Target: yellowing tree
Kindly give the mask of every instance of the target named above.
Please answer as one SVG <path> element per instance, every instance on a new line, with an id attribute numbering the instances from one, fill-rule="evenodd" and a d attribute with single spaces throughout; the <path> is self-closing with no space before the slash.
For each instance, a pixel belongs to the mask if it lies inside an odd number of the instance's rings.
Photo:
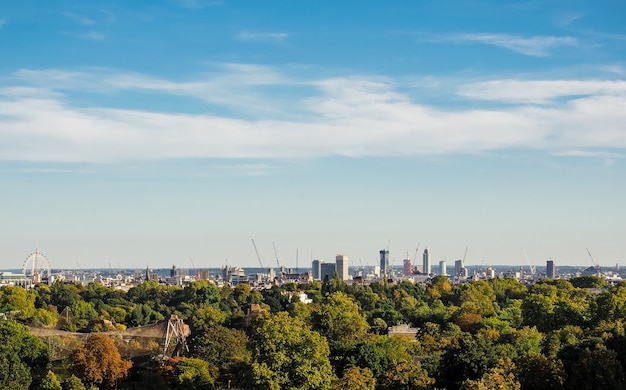
<path id="1" fill-rule="evenodd" d="M 118 350 L 114 343 L 108 336 L 98 333 L 94 333 L 89 338 L 84 346 L 79 346 L 72 354 L 70 358 L 71 365 L 70 371 L 84 381 L 106 386 L 111 387 L 115 386 L 116 382 L 126 377 L 133 363 L 122 359 Z"/>

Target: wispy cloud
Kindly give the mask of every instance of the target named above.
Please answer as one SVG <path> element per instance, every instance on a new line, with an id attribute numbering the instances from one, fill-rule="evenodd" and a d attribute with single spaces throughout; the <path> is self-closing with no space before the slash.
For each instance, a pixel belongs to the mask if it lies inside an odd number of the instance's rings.
<path id="1" fill-rule="evenodd" d="M 85 16 L 78 14 L 70 12 L 62 12 L 61 14 L 66 17 L 80 24 L 85 25 L 93 25 L 95 22 L 91 19 Z"/>
<path id="2" fill-rule="evenodd" d="M 556 20 L 557 24 L 561 26 L 568 26 L 575 22 L 583 17 L 583 13 L 566 12 L 558 15 L 557 14 Z"/>
<path id="3" fill-rule="evenodd" d="M 485 152 L 490 150 L 531 149 L 551 151 L 578 151 L 579 156 L 601 150 L 626 150 L 626 95 L 621 81 L 599 80 L 537 81 L 493 80 L 498 90 L 510 89 L 513 81 L 517 82 L 514 88 L 557 90 L 557 94 L 536 93 L 533 98 L 502 95 L 510 100 L 510 105 L 478 109 L 473 104 L 459 105 L 458 95 L 450 95 L 457 100 L 454 109 L 418 103 L 397 87 L 397 80 L 375 76 L 361 76 L 295 80 L 272 68 L 248 65 L 226 64 L 221 73 L 206 78 L 184 82 L 159 79 L 147 75 L 115 72 L 105 70 L 76 72 L 57 70 L 19 72 L 11 82 L 23 85 L 0 88 L 0 159 L 25 161 L 94 161 L 147 160 L 169 158 L 294 158 L 336 155 L 349 156 L 386 156 Z M 169 112 L 102 107 L 97 104 L 74 106 L 64 96 L 88 88 L 94 93 L 151 91 L 163 96 L 187 94 L 214 104 L 224 104 L 221 99 L 211 99 L 208 95 L 221 93 L 232 79 L 235 84 L 243 74 L 242 80 L 231 91 L 227 105 L 239 99 L 238 109 L 253 113 L 245 117 L 222 114 Z M 258 84 L 306 89 L 306 93 L 292 94 L 288 104 L 269 93 L 257 90 L 251 99 L 247 88 Z M 271 167 L 234 164 L 233 171 L 261 174 L 273 171 Z M 464 84 L 465 91 L 478 90 L 486 84 Z M 261 99 L 267 108 L 261 115 L 254 109 Z M 557 103 L 551 100 L 556 94 L 561 98 Z M 36 89 L 49 92 L 38 96 Z M 301 113 L 292 116 L 287 111 Z"/>
<path id="4" fill-rule="evenodd" d="M 96 41 L 104 40 L 107 38 L 106 34 L 95 31 L 90 31 L 88 32 L 80 35 L 81 38 L 91 40 L 98 40 Z"/>
<path id="5" fill-rule="evenodd" d="M 624 158 L 625 154 L 606 151 L 601 151 L 579 150 L 568 150 L 570 151 L 558 152 L 552 154 L 556 156 L 569 157 L 587 157 L 598 158 L 596 157 L 605 158 Z"/>
<path id="6" fill-rule="evenodd" d="M 6 23 L 6 19 L 0 19 L 0 28 L 2 28 Z"/>
<path id="7" fill-rule="evenodd" d="M 518 35 L 514 35 L 494 33 L 460 33 L 456 34 L 430 35 L 425 37 L 425 40 L 433 42 L 447 42 L 459 44 L 479 44 L 492 45 L 514 51 L 525 55 L 539 57 L 546 57 L 550 55 L 552 49 L 563 46 L 573 46 L 578 44 L 577 38 L 568 36 L 561 37 L 553 36 L 541 36 L 523 37 Z"/>
<path id="8" fill-rule="evenodd" d="M 221 168 L 229 173 L 229 175 L 248 176 L 263 176 L 271 174 L 275 172 L 279 167 L 267 164 L 251 164 L 235 164 L 222 166 Z"/>
<path id="9" fill-rule="evenodd" d="M 558 98 L 603 95 L 609 95 L 626 96 L 626 81 L 622 80 L 530 80 L 500 79 L 466 84 L 459 87 L 457 94 L 466 98 L 512 103 L 522 103 L 543 104 Z"/>
<path id="10" fill-rule="evenodd" d="M 256 32 L 244 30 L 245 31 L 241 31 L 237 34 L 237 38 L 244 41 L 265 42 L 283 42 L 289 35 L 288 33 L 276 32 Z"/>
<path id="11" fill-rule="evenodd" d="M 220 0 L 178 0 L 178 3 L 183 7 L 193 9 L 205 8 L 206 7 L 222 5 L 224 1 Z"/>

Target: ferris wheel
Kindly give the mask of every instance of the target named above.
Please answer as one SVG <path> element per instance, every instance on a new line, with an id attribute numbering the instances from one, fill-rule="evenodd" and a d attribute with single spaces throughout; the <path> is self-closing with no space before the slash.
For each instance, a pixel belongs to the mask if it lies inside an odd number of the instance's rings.
<path id="1" fill-rule="evenodd" d="M 50 263 L 46 256 L 39 252 L 37 247 L 35 252 L 29 255 L 26 259 L 23 264 L 22 273 L 35 284 L 41 282 L 44 276 L 49 280 L 51 275 L 51 268 Z"/>

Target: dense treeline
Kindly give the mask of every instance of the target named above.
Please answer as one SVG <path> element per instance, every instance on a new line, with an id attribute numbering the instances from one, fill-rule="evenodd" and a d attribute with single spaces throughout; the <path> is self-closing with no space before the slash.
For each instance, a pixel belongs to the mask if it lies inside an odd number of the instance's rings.
<path id="1" fill-rule="evenodd" d="M 16 389 L 78 389 L 84 386 L 132 388 L 173 389 L 255 388 L 262 389 L 626 389 L 626 283 L 609 288 L 601 278 L 584 277 L 567 280 L 544 280 L 528 288 L 513 279 L 494 279 L 454 285 L 446 277 L 437 277 L 425 286 L 404 281 L 398 284 L 349 285 L 335 278 L 326 283 L 289 284 L 257 292 L 246 285 L 218 287 L 204 280 L 179 289 L 148 281 L 124 293 L 95 283 L 86 286 L 56 282 L 51 286 L 41 285 L 30 291 L 15 287 L 0 288 L 0 310 L 13 320 L 0 321 L 0 387 Z M 108 326 L 93 327 L 93 319 L 111 320 L 111 328 L 140 327 L 166 318 L 173 313 L 181 317 L 191 326 L 190 351 L 185 357 L 168 359 L 153 371 L 133 369 L 108 338 L 94 333 L 85 346 L 78 346 L 62 370 L 49 371 L 45 345 L 19 323 L 76 331 L 106 331 Z M 421 328 L 415 340 L 387 336 L 387 327 L 402 323 Z M 301 303 L 298 292 L 306 292 L 312 303 Z"/>

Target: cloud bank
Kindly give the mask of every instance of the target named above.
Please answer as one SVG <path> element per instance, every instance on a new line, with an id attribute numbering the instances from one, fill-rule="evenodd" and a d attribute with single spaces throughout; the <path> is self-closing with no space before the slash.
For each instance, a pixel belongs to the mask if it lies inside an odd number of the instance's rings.
<path id="1" fill-rule="evenodd" d="M 19 70 L 12 75 L 11 84 L 0 88 L 0 159 L 17 161 L 108 162 L 178 158 L 290 158 L 334 156 L 395 156 L 485 152 L 497 150 L 532 149 L 563 155 L 604 155 L 626 148 L 626 83 L 622 80 L 536 80 L 504 79 L 459 84 L 450 99 L 468 102 L 451 107 L 418 103 L 410 96 L 421 93 L 419 88 L 409 91 L 398 88 L 398 80 L 366 75 L 320 79 L 296 78 L 273 68 L 253 65 L 223 64 L 219 72 L 188 81 L 166 80 L 147 75 L 101 69 L 84 71 L 42 70 Z M 191 113 L 171 107 L 168 111 L 112 107 L 99 104 L 98 97 L 125 93 L 141 93 L 164 99 L 181 96 L 201 102 L 207 109 Z M 71 97 L 77 92 L 88 92 L 94 97 L 78 106 Z M 288 97 L 275 93 L 274 88 L 287 88 Z M 482 102 L 482 108 L 476 108 L 476 102 Z"/>

